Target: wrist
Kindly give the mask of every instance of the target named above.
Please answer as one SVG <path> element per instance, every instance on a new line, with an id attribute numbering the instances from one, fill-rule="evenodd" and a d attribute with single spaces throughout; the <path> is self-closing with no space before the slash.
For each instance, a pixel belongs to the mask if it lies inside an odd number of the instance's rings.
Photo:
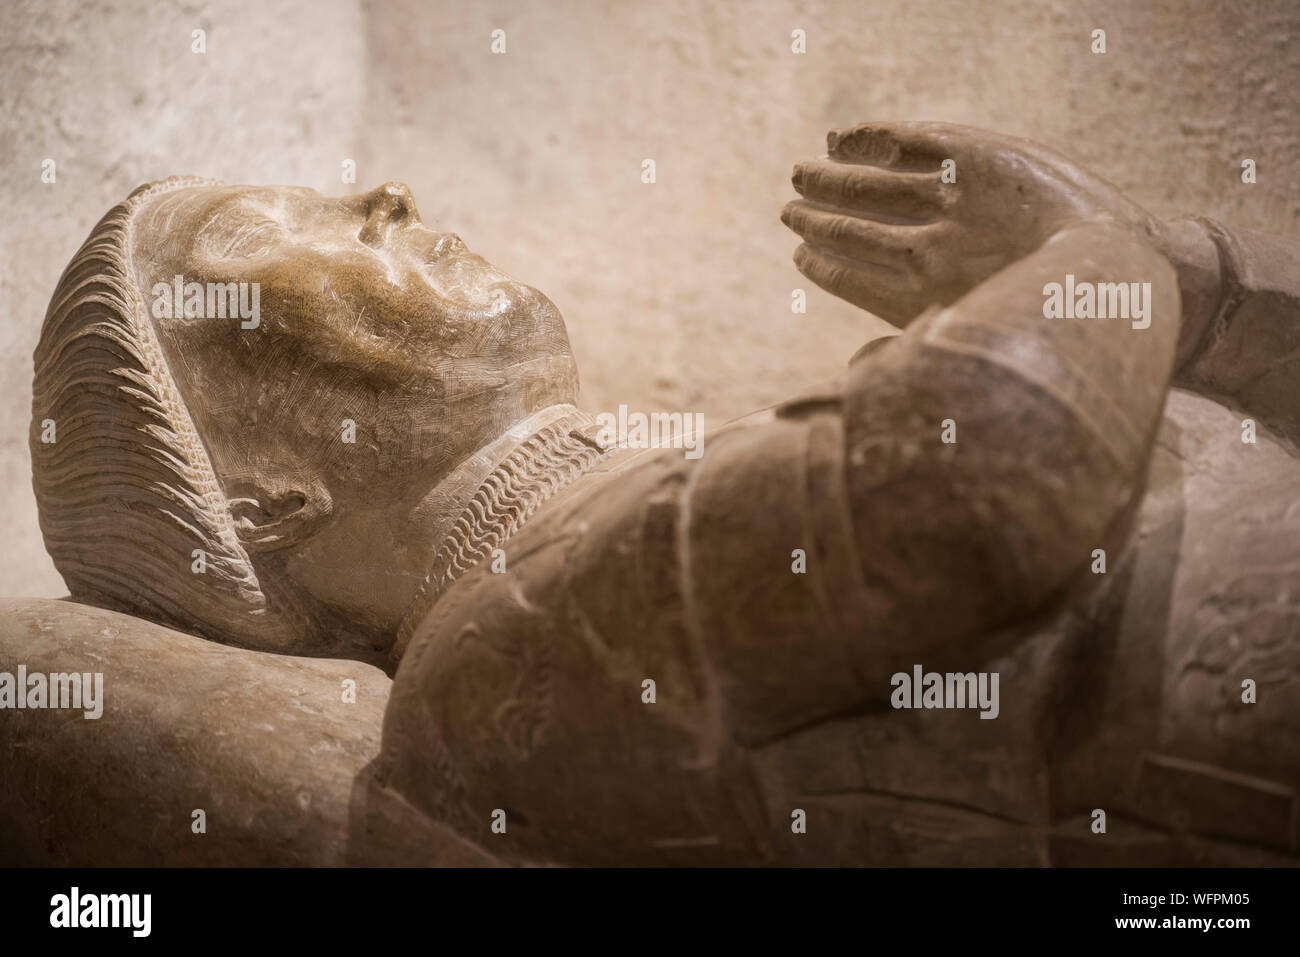
<path id="1" fill-rule="evenodd" d="M 1174 266 L 1178 279 L 1181 302 L 1182 322 L 1175 361 L 1175 374 L 1195 359 L 1210 336 L 1211 328 L 1220 310 L 1224 295 L 1223 264 L 1219 248 L 1204 220 L 1190 216 L 1161 221 L 1157 248 Z"/>

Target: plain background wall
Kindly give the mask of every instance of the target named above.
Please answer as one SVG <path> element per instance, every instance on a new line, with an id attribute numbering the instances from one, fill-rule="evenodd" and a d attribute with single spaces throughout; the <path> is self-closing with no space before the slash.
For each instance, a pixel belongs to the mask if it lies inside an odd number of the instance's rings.
<path id="1" fill-rule="evenodd" d="M 459 233 L 474 250 L 551 296 L 567 319 L 590 410 L 703 411 L 707 426 L 774 402 L 841 370 L 852 350 L 887 327 L 803 281 L 789 259 L 798 239 L 778 222 L 794 160 L 823 152 L 826 130 L 868 119 L 935 119 L 986 127 L 1039 140 L 1091 167 L 1157 214 L 1202 213 L 1232 224 L 1296 236 L 1300 229 L 1300 5 L 1293 1 L 1224 3 L 1169 0 L 810 0 L 800 3 L 727 0 L 470 2 L 302 0 L 195 3 L 169 7 L 63 2 L 7 3 L 0 14 L 2 88 L 0 191 L 5 218 L 0 286 L 0 493 L 9 531 L 0 554 L 0 594 L 63 594 L 39 540 L 27 449 L 32 351 L 49 293 L 68 259 L 101 215 L 139 183 L 174 173 L 197 173 L 235 182 L 301 184 L 341 195 L 397 178 L 411 185 L 425 220 Z M 40 184 L 40 163 L 47 156 L 58 161 L 58 184 Z M 190 31 L 207 29 L 208 54 L 190 53 Z M 808 290 L 808 314 L 791 314 L 792 289 Z M 1240 161 L 1257 160 L 1258 184 L 1240 183 Z M 1106 30 L 1108 53 L 1089 52 L 1093 29 Z M 793 29 L 807 31 L 807 54 L 790 52 Z M 490 53 L 492 30 L 506 30 L 506 54 Z M 356 185 L 339 181 L 345 158 L 357 161 Z M 645 158 L 656 161 L 657 183 L 640 182 Z"/>

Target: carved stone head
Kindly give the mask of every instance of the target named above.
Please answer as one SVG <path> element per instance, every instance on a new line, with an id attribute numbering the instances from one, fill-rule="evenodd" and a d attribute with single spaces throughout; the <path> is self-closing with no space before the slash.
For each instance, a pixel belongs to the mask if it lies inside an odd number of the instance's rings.
<path id="1" fill-rule="evenodd" d="M 560 314 L 544 296 L 499 272 L 452 235 L 423 226 L 407 187 L 391 183 L 363 195 L 331 200 L 305 188 L 233 187 L 194 178 L 174 178 L 138 189 L 104 217 L 62 275 L 48 310 L 35 356 L 32 446 L 34 482 L 46 545 L 74 598 L 138 614 L 230 643 L 298 653 L 380 655 L 432 562 L 450 500 L 441 487 L 458 464 L 534 412 L 574 401 L 578 378 Z"/>

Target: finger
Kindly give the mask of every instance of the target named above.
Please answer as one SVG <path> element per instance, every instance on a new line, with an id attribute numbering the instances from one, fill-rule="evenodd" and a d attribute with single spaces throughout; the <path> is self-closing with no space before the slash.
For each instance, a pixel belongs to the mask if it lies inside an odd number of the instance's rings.
<path id="1" fill-rule="evenodd" d="M 939 170 L 944 159 L 953 158 L 962 136 L 978 135 L 979 131 L 971 130 L 956 125 L 924 122 L 893 122 L 889 123 L 866 123 L 844 130 L 832 130 L 827 136 L 828 152 L 831 158 L 845 162 L 865 164 L 897 170 Z"/>
<path id="2" fill-rule="evenodd" d="M 885 221 L 924 222 L 938 218 L 956 200 L 956 184 L 942 183 L 939 172 L 901 172 L 825 159 L 797 162 L 791 180 L 797 192 L 809 199 L 826 205 L 852 208 Z"/>
<path id="3" fill-rule="evenodd" d="M 914 318 L 924 307 L 918 284 L 904 272 L 883 264 L 847 260 L 803 244 L 795 250 L 794 261 L 800 273 L 825 290 L 896 325 L 902 325 Z"/>
<path id="4" fill-rule="evenodd" d="M 942 237 L 946 228 L 942 222 L 919 225 L 901 224 L 888 224 L 819 207 L 802 200 L 789 202 L 782 210 L 781 220 L 812 247 L 851 259 L 878 261 L 902 269 L 916 269 Z"/>

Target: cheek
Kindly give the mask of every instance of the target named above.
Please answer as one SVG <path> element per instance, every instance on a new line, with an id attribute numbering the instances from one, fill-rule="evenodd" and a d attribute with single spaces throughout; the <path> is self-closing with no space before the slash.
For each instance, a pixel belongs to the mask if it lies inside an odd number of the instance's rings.
<path id="1" fill-rule="evenodd" d="M 452 464 L 481 445 L 481 437 L 475 434 L 476 423 L 453 415 L 440 400 L 391 389 L 374 389 L 363 375 L 316 371 L 311 386 L 300 391 L 298 411 L 277 423 L 274 441 L 305 468 L 321 477 L 338 504 L 364 508 L 397 506 L 433 485 Z M 291 403 L 296 397 L 285 395 Z"/>
<path id="2" fill-rule="evenodd" d="M 270 268 L 259 271 L 262 321 L 262 346 L 302 356 L 307 361 L 322 365 L 355 363 L 357 355 L 363 356 L 375 342 L 370 318 L 384 306 L 367 288 L 355 281 L 355 273 L 329 271 L 310 264 L 294 263 L 282 269 Z"/>

